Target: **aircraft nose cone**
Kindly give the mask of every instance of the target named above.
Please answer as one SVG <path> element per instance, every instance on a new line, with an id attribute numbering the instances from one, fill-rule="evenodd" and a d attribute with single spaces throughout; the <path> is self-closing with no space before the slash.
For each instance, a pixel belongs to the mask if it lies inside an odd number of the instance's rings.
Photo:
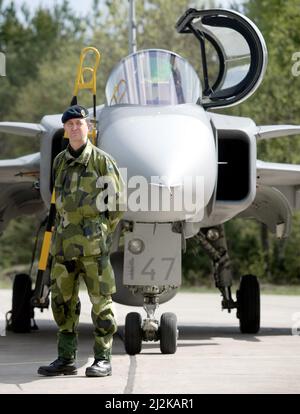
<path id="1" fill-rule="evenodd" d="M 201 216 L 213 193 L 215 187 L 217 172 L 217 156 L 214 136 L 206 114 L 202 108 L 191 105 L 181 105 L 182 108 L 172 107 L 152 108 L 118 108 L 111 118 L 111 122 L 104 129 L 101 138 L 101 148 L 114 156 L 127 184 L 128 218 L 131 210 L 135 218 L 140 214 L 140 219 L 152 221 L 154 219 L 159 221 L 172 220 L 183 220 Z M 143 211 L 137 211 L 139 199 Z"/>

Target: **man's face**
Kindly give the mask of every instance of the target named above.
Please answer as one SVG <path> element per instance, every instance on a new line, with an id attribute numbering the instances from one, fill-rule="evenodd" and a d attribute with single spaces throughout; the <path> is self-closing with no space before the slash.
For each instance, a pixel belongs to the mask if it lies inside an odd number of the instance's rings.
<path id="1" fill-rule="evenodd" d="M 87 138 L 89 127 L 88 123 L 86 119 L 78 118 L 73 118 L 75 119 L 70 119 L 64 124 L 64 128 L 70 141 L 70 145 L 75 144 L 75 147 L 76 146 L 85 142 Z"/>

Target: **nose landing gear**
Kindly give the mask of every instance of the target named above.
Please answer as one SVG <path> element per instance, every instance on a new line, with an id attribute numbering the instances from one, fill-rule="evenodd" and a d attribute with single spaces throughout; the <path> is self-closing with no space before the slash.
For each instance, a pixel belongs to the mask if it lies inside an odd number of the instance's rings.
<path id="1" fill-rule="evenodd" d="M 178 335 L 177 324 L 177 318 L 175 314 L 170 312 L 161 314 L 160 327 L 159 331 L 160 333 L 160 349 L 163 354 L 175 354 L 177 347 L 177 339 Z"/>
<path id="2" fill-rule="evenodd" d="M 142 348 L 142 331 L 141 324 L 142 320 L 140 314 L 136 312 L 132 312 L 127 314 L 125 322 L 125 336 L 124 340 L 126 352 L 130 355 L 134 355 L 140 353 Z"/>
<path id="3" fill-rule="evenodd" d="M 177 318 L 174 313 L 166 312 L 161 315 L 160 324 L 157 319 L 155 319 L 154 314 L 159 305 L 158 301 L 159 295 L 157 294 L 148 294 L 144 296 L 144 308 L 148 316 L 142 321 L 141 314 L 134 312 L 127 314 L 125 322 L 125 333 L 124 340 L 126 352 L 130 355 L 134 355 L 140 353 L 142 348 L 142 341 L 160 341 L 160 349 L 163 354 L 175 354 L 177 347 L 178 330 L 177 327 Z"/>

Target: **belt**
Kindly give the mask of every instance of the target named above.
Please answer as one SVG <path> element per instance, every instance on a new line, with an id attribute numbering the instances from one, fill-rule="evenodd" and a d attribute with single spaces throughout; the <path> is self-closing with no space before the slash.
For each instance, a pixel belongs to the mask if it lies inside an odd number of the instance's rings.
<path id="1" fill-rule="evenodd" d="M 60 218 L 60 223 L 62 227 L 66 227 L 70 224 L 78 225 L 79 224 L 83 224 L 85 220 L 101 219 L 100 218 L 100 214 L 91 216 L 83 216 L 81 215 L 77 212 L 70 212 L 62 211 L 64 212 L 59 212 Z"/>

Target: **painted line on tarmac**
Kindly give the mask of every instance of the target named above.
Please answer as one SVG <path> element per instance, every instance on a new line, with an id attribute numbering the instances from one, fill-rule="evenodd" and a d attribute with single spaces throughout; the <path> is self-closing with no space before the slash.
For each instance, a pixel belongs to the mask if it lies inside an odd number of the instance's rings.
<path id="1" fill-rule="evenodd" d="M 137 364 L 136 356 L 134 355 L 132 356 L 127 354 L 127 355 L 130 359 L 128 374 L 127 381 L 126 385 L 124 389 L 123 394 L 132 394 L 133 392 L 134 385 L 136 372 Z M 123 343 L 124 345 L 124 332 L 118 328 L 117 335 Z"/>
<path id="2" fill-rule="evenodd" d="M 132 394 L 133 392 L 135 377 L 136 374 L 137 362 L 135 354 L 134 356 L 130 356 L 130 364 L 128 374 L 127 383 L 126 385 L 123 393 L 126 394 Z"/>

